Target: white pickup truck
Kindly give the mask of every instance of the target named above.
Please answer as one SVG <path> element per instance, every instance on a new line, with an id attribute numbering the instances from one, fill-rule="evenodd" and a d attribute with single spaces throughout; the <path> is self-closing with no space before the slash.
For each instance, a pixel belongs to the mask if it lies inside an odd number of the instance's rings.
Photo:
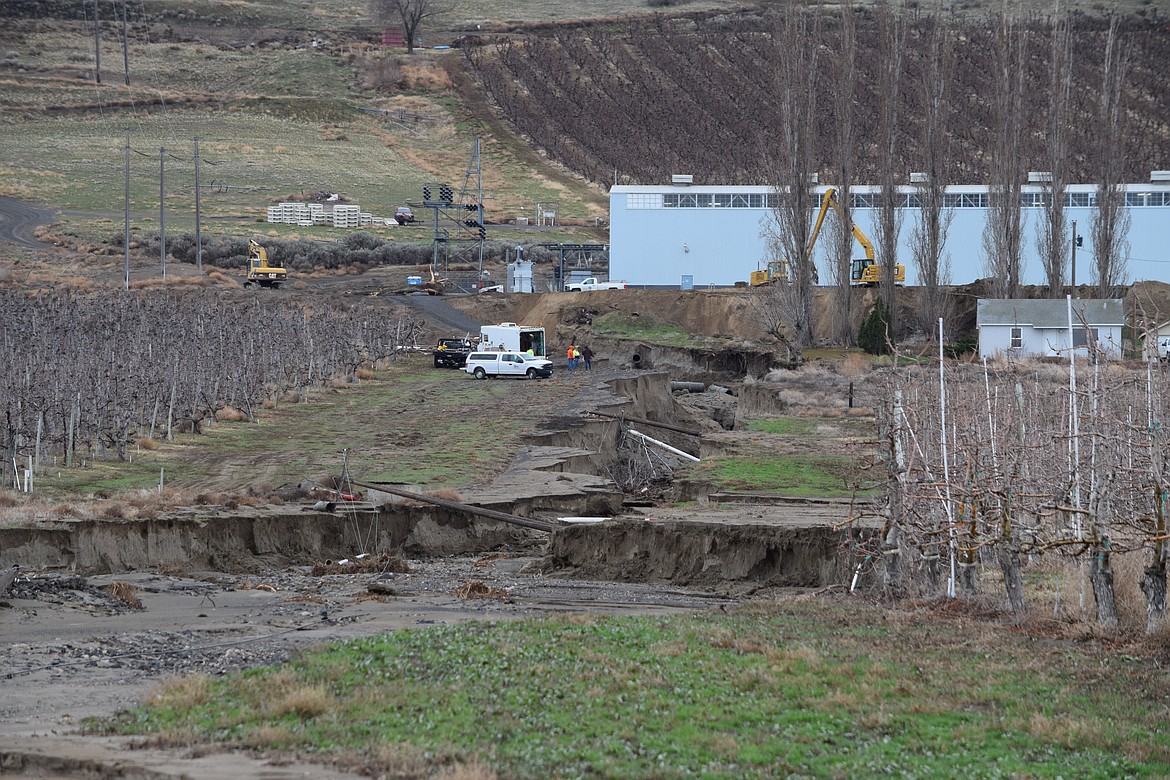
<path id="1" fill-rule="evenodd" d="M 565 287 L 565 291 L 581 291 L 604 290 L 626 289 L 628 285 L 624 282 L 601 282 L 595 277 L 590 277 L 580 281 L 567 283 Z"/>

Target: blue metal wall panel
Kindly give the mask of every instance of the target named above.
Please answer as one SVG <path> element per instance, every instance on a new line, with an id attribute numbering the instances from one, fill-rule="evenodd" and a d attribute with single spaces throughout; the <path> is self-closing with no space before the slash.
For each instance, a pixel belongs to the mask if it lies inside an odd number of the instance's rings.
<path id="1" fill-rule="evenodd" d="M 768 208 L 627 208 L 626 202 L 630 189 L 640 193 L 681 191 L 676 187 L 614 187 L 610 200 L 610 277 L 641 286 L 677 286 L 681 275 L 693 275 L 695 287 L 726 286 L 747 281 L 751 272 L 766 263 L 764 231 L 773 218 Z M 1170 283 L 1170 206 L 1141 206 L 1128 208 L 1130 216 L 1127 281 L 1157 280 Z M 946 244 L 953 284 L 966 284 L 987 276 L 982 237 L 988 209 L 956 208 L 953 213 Z M 1022 277 L 1023 284 L 1044 284 L 1044 275 L 1035 244 L 1043 209 L 1025 207 Z M 1066 208 L 1066 220 L 1076 220 L 1085 245 L 1077 250 L 1077 283 L 1088 284 L 1093 278 L 1093 257 L 1090 235 L 1094 209 L 1087 207 Z M 910 238 L 919 210 L 906 208 L 900 238 L 899 258 L 907 267 L 907 284 L 917 284 L 921 282 L 910 251 Z M 855 223 L 877 244 L 876 209 L 853 209 Z M 822 284 L 829 280 L 827 257 L 831 234 L 823 231 L 816 253 Z M 688 188 L 697 192 L 766 192 L 766 187 L 701 187 Z M 963 188 L 986 193 L 986 188 Z M 859 245 L 856 256 L 863 255 Z"/>

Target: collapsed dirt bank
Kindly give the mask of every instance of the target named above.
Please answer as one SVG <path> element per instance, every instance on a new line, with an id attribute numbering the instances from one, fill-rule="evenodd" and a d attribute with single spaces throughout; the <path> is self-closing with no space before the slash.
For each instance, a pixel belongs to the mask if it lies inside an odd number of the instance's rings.
<path id="1" fill-rule="evenodd" d="M 285 756 L 271 758 L 175 749 L 142 749 L 129 740 L 84 737 L 74 733 L 81 719 L 131 706 L 157 681 L 173 674 L 222 674 L 262 664 L 279 663 L 311 644 L 407 628 L 479 620 L 510 620 L 563 611 L 616 614 L 705 609 L 736 604 L 762 588 L 827 584 L 849 563 L 847 537 L 833 541 L 827 524 L 844 519 L 849 508 L 738 505 L 731 509 L 663 510 L 655 518 L 623 506 L 606 473 L 617 462 L 621 423 L 596 411 L 700 430 L 723 429 L 702 411 L 683 406 L 671 393 L 668 373 L 599 371 L 560 388 L 544 419 L 526 434 L 512 465 L 489 482 L 462 490 L 462 500 L 556 521 L 557 516 L 599 513 L 615 518 L 594 524 L 563 524 L 550 536 L 433 507 L 400 505 L 377 512 L 322 514 L 291 505 L 188 510 L 173 517 L 114 521 L 42 521 L 0 530 L 0 564 L 18 561 L 29 570 L 0 612 L 0 669 L 4 694 L 0 712 L 0 766 L 4 771 L 92 777 L 350 777 L 343 771 Z M 662 438 L 694 449 L 695 436 L 663 429 Z M 405 566 L 382 566 L 385 552 L 400 554 Z M 314 574 L 315 564 L 333 563 Z"/>

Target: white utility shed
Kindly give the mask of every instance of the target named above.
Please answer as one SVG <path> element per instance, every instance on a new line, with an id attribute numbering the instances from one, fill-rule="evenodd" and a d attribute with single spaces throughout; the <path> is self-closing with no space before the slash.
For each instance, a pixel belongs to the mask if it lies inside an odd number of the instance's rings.
<path id="1" fill-rule="evenodd" d="M 1143 360 L 1153 359 L 1170 360 L 1170 321 L 1166 321 L 1157 326 L 1155 330 L 1143 339 Z"/>
<path id="2" fill-rule="evenodd" d="M 985 299 L 978 301 L 977 324 L 979 335 L 979 353 L 982 358 L 1000 355 L 1027 356 L 1066 356 L 1070 345 L 1069 318 L 1069 301 L 1062 299 Z M 1109 357 L 1122 357 L 1123 302 L 1119 299 L 1085 300 L 1071 300 L 1072 316 L 1072 345 L 1080 352 L 1087 352 L 1088 345 L 1093 343 Z"/>

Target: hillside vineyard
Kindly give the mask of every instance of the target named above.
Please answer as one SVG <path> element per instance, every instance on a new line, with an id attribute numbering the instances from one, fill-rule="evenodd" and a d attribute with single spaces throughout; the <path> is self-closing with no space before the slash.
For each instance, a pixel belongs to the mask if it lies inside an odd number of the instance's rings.
<path id="1" fill-rule="evenodd" d="M 1018 127 L 1022 179 L 1026 170 L 1050 170 L 1049 96 L 1060 90 L 1066 73 L 1069 92 L 1064 127 L 1068 181 L 1097 182 L 1103 148 L 1098 133 L 1109 21 L 1080 15 L 1019 21 L 941 18 L 924 14 L 891 18 L 880 11 L 857 9 L 854 42 L 847 46 L 840 17 L 823 15 L 808 19 L 802 28 L 817 46 L 785 47 L 785 19 L 779 12 L 742 13 L 624 22 L 620 28 L 598 25 L 560 28 L 465 51 L 479 81 L 509 120 L 557 161 L 601 184 L 669 182 L 671 173 L 701 173 L 704 181 L 730 185 L 773 183 L 768 160 L 777 158 L 784 101 L 792 96 L 780 74 L 795 72 L 807 77 L 801 102 L 814 107 L 813 169 L 839 182 L 838 171 L 849 165 L 854 183 L 880 183 L 883 170 L 878 128 L 895 116 L 891 168 L 902 173 L 925 170 L 932 35 L 940 35 L 942 97 L 941 133 L 949 147 L 939 177 L 949 183 L 985 184 L 994 177 L 994 150 L 1002 148 L 1004 127 L 995 103 L 1009 65 Z M 1120 99 L 1124 153 L 1119 181 L 1144 181 L 1150 170 L 1166 168 L 1170 93 L 1164 89 L 1164 64 L 1170 60 L 1170 36 L 1163 26 L 1135 16 L 1116 28 L 1124 68 Z M 844 104 L 850 106 L 854 140 L 845 149 L 837 136 Z M 1068 25 L 1068 48 L 1053 47 L 1055 22 Z M 896 78 L 881 66 L 898 50 L 901 64 Z M 815 52 L 815 58 L 785 64 L 802 49 Z"/>

